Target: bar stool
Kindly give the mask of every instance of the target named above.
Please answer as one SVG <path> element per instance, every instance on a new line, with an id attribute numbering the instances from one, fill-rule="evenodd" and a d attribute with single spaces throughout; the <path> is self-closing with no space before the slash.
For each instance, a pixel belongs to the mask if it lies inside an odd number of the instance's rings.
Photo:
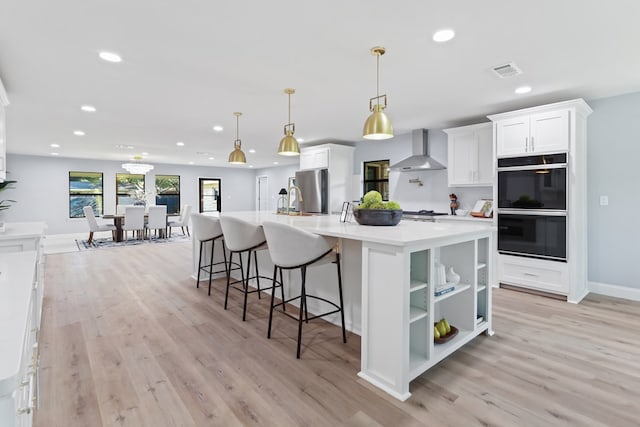
<path id="1" fill-rule="evenodd" d="M 281 303 L 274 304 L 274 290 L 272 290 L 268 332 L 268 339 L 271 335 L 273 311 L 281 305 L 283 314 L 298 321 L 297 358 L 300 359 L 303 316 L 305 322 L 339 312 L 341 316 L 343 342 L 346 343 L 346 334 L 344 318 L 342 284 L 339 252 L 333 250 L 337 242 L 337 238 L 321 236 L 281 223 L 265 221 L 263 225 L 268 244 L 270 256 L 274 264 L 274 282 L 279 269 L 282 284 L 282 270 L 301 269 L 301 295 L 285 300 L 283 296 Z M 307 294 L 306 289 L 307 266 L 326 264 L 327 263 L 335 263 L 337 268 L 339 300 L 339 305 L 322 297 Z M 325 302 L 336 309 L 310 317 L 307 310 L 307 298 L 311 298 Z M 299 314 L 297 318 L 284 311 L 285 303 L 300 299 Z"/>
<path id="2" fill-rule="evenodd" d="M 195 241 L 199 242 L 199 255 L 198 272 L 196 286 L 199 289 L 200 275 L 203 271 L 209 274 L 209 282 L 208 295 L 211 295 L 211 291 L 212 275 L 218 273 L 226 272 L 230 267 L 227 261 L 226 252 L 224 249 L 223 235 L 219 219 L 197 213 L 191 214 L 191 220 L 193 231 L 193 237 Z M 221 241 L 224 261 L 213 263 L 215 246 L 216 241 Z M 208 243 L 211 243 L 211 248 L 209 263 L 203 266 L 203 255 L 207 255 L 205 248 Z M 214 266 L 224 264 L 224 270 L 214 271 Z"/>
<path id="3" fill-rule="evenodd" d="M 239 258 L 239 266 L 241 274 L 241 279 L 231 282 L 230 275 L 231 268 L 227 270 L 227 284 L 224 308 L 227 309 L 229 290 L 232 287 L 243 292 L 244 296 L 243 311 L 242 321 L 246 320 L 247 297 L 249 293 L 257 292 L 259 300 L 261 297 L 260 278 L 271 280 L 271 278 L 260 275 L 257 260 L 257 251 L 267 249 L 266 239 L 261 225 L 252 223 L 236 218 L 222 215 L 220 218 L 220 224 L 223 232 L 225 244 L 227 248 L 230 252 L 229 263 L 232 263 L 234 254 L 238 254 Z M 256 278 L 257 289 L 249 290 L 249 281 Z M 253 253 L 255 275 L 250 277 L 251 257 Z M 247 261 L 246 278 L 243 261 L 243 254 L 247 252 Z M 272 286 L 272 291 L 275 287 L 280 286 L 283 298 L 285 295 L 280 282 L 276 285 Z M 241 284 L 241 288 L 231 286 L 239 283 Z"/>

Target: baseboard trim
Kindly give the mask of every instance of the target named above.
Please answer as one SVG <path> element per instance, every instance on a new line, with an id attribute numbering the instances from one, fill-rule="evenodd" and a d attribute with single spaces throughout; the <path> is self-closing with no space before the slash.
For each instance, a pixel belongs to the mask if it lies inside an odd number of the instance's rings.
<path id="1" fill-rule="evenodd" d="M 603 283 L 590 281 L 588 285 L 589 292 L 607 296 L 621 298 L 636 301 L 640 301 L 640 289 L 617 285 Z"/>

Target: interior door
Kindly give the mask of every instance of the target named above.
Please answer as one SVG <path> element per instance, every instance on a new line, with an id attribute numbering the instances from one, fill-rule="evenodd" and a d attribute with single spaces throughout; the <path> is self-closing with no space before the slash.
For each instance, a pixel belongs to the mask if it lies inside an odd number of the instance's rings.
<path id="1" fill-rule="evenodd" d="M 257 201 L 256 205 L 259 211 L 270 210 L 269 203 L 269 199 L 268 176 L 258 176 L 257 179 Z"/>
<path id="2" fill-rule="evenodd" d="M 214 212 L 216 211 L 221 212 L 221 179 L 211 178 L 199 178 L 199 213 L 208 212 Z"/>

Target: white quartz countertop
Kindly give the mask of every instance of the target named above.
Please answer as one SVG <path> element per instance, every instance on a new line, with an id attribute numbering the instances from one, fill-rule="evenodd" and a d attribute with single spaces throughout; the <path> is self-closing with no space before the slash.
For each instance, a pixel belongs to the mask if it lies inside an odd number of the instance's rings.
<path id="1" fill-rule="evenodd" d="M 444 215 L 435 217 L 437 221 L 468 221 L 480 223 L 491 224 L 494 218 L 488 218 L 476 217 L 469 215 Z"/>
<path id="2" fill-rule="evenodd" d="M 31 312 L 29 308 L 33 288 L 34 272 L 37 256 L 36 251 L 25 251 L 23 252 L 0 253 L 0 395 L 10 392 L 21 379 L 17 377 L 19 372 L 26 333 L 27 323 Z"/>
<path id="3" fill-rule="evenodd" d="M 5 222 L 5 231 L 0 234 L 0 240 L 5 240 L 18 238 L 24 238 L 39 237 L 43 235 L 47 227 L 46 222 Z"/>
<path id="4" fill-rule="evenodd" d="M 222 212 L 222 216 L 228 215 L 254 223 L 261 224 L 265 221 L 271 221 L 289 224 L 311 232 L 323 235 L 362 241 L 372 242 L 396 246 L 405 246 L 417 244 L 434 243 L 439 240 L 457 236 L 463 237 L 481 236 L 494 229 L 492 223 L 458 222 L 447 222 L 439 223 L 411 221 L 401 221 L 397 226 L 367 226 L 359 225 L 354 219 L 349 223 L 340 223 L 338 215 L 296 216 L 279 215 L 269 211 L 244 211 L 240 212 Z"/>

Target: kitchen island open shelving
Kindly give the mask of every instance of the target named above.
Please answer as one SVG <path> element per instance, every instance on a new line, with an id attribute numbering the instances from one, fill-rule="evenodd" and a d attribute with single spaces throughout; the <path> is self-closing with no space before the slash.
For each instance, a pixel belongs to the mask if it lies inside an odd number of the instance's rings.
<path id="1" fill-rule="evenodd" d="M 493 225 L 469 223 L 440 223 L 401 221 L 397 226 L 387 227 L 363 226 L 354 223 L 340 223 L 338 216 L 286 216 L 263 211 L 221 213 L 255 223 L 267 221 L 283 222 L 314 233 L 339 238 L 343 273 L 346 324 L 348 329 L 361 335 L 361 369 L 358 375 L 401 401 L 410 397 L 409 386 L 411 381 L 481 333 L 493 334 L 491 322 L 491 261 L 490 251 L 494 230 Z M 462 278 L 453 292 L 435 297 L 435 272 L 434 265 L 436 261 L 454 269 Z M 434 344 L 433 325 L 443 317 L 459 329 L 459 333 L 445 344 Z M 323 290 L 326 275 L 335 274 L 329 265 L 328 270 L 316 276 L 308 275 L 308 286 L 321 296 L 329 298 L 336 292 L 329 287 Z M 268 256 L 262 256 L 259 260 L 262 271 L 273 271 Z M 290 286 L 296 286 L 297 275 L 292 275 L 284 281 Z M 313 313 L 316 308 L 309 304 L 309 311 Z"/>

